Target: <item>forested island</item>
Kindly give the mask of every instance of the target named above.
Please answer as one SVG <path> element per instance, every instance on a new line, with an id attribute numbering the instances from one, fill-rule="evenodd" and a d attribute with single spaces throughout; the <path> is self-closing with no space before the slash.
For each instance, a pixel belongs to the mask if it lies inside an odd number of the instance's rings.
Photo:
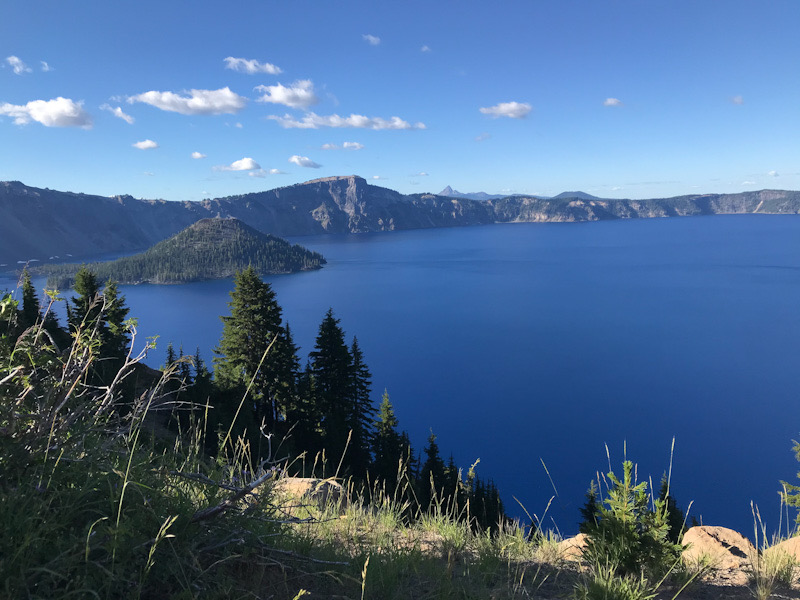
<path id="1" fill-rule="evenodd" d="M 268 234 L 262 233 L 234 218 L 210 218 L 200 220 L 172 237 L 155 245 L 143 253 L 120 258 L 109 262 L 93 263 L 87 266 L 101 281 L 113 280 L 122 284 L 179 284 L 202 280 L 227 278 L 250 266 L 259 274 L 283 274 L 320 268 L 326 262 L 322 255 Z M 77 272 L 81 269 L 81 264 L 48 264 L 35 270 L 48 277 L 47 284 L 48 288 L 65 289 L 71 287 Z"/>

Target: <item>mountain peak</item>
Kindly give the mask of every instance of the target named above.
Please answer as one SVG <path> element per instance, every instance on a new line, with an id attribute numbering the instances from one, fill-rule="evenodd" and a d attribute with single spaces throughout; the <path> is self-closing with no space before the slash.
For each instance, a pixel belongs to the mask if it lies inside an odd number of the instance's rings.
<path id="1" fill-rule="evenodd" d="M 569 191 L 567 192 L 563 192 L 552 198 L 554 199 L 558 199 L 575 198 L 583 200 L 601 200 L 601 198 L 592 195 L 581 191 Z"/>

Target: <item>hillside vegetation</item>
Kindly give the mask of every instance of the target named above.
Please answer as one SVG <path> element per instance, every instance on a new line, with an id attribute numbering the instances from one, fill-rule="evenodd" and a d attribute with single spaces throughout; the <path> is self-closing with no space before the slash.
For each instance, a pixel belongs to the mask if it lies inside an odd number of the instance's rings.
<path id="1" fill-rule="evenodd" d="M 264 234 L 235 219 L 201 219 L 174 236 L 155 245 L 143 253 L 107 262 L 90 264 L 88 268 L 102 281 L 112 279 L 122 284 L 152 283 L 157 284 L 176 284 L 209 279 L 228 278 L 251 265 L 259 274 L 281 274 L 320 268 L 326 261 L 321 255 L 271 235 Z M 40 267 L 38 271 L 48 276 L 48 288 L 69 289 L 81 264 L 62 264 Z"/>

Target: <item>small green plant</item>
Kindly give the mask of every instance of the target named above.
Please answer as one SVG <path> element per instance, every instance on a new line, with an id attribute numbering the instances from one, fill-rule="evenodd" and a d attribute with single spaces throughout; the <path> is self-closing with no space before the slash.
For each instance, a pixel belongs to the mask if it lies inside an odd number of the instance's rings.
<path id="1" fill-rule="evenodd" d="M 632 574 L 620 575 L 618 571 L 618 566 L 610 562 L 603 564 L 594 565 L 590 576 L 585 578 L 579 582 L 574 591 L 574 600 L 650 600 L 656 596 L 655 590 L 643 574 L 636 576 Z"/>
<path id="2" fill-rule="evenodd" d="M 653 497 L 648 493 L 647 482 L 636 482 L 633 463 L 627 459 L 623 464 L 622 477 L 618 478 L 612 470 L 606 476 L 607 496 L 597 509 L 598 517 L 595 522 L 586 524 L 588 538 L 585 556 L 590 564 L 604 565 L 604 569 L 611 568 L 619 575 L 630 575 L 661 578 L 676 565 L 680 557 L 682 546 L 671 542 L 668 537 L 669 529 L 666 506 L 663 500 Z"/>
<path id="3" fill-rule="evenodd" d="M 779 537 L 773 539 L 771 545 L 768 540 L 766 526 L 763 522 L 758 507 L 751 502 L 754 526 L 754 549 L 749 553 L 747 567 L 748 571 L 750 591 L 757 600 L 767 600 L 776 589 L 790 589 L 795 580 L 799 565 L 796 559 L 786 551 L 775 547 L 780 540 Z"/>

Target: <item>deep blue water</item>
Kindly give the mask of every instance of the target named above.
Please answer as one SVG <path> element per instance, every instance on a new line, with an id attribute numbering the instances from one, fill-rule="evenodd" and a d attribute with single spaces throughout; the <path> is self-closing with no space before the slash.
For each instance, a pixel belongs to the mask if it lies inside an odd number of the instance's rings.
<path id="1" fill-rule="evenodd" d="M 375 401 L 387 387 L 403 429 L 408 430 L 418 451 L 432 428 L 446 457 L 450 451 L 465 469 L 480 457 L 479 474 L 496 482 L 510 513 L 522 514 L 514 498 L 540 517 L 554 491 L 542 460 L 558 493 L 547 515 L 565 534 L 575 532 L 589 479 L 609 468 L 604 444 L 610 448 L 612 464 L 618 471 L 626 444 L 628 457 L 638 463 L 640 477 L 651 476 L 656 484 L 669 463 L 671 441 L 676 437 L 672 488 L 682 508 L 695 501 L 690 513 L 707 524 L 722 524 L 747 532 L 752 531 L 751 500 L 756 502 L 769 526 L 777 527 L 779 479 L 796 482 L 792 440 L 800 435 L 800 217 L 751 215 L 564 224 L 520 224 L 347 236 L 321 236 L 294 239 L 325 255 L 329 263 L 322 271 L 270 278 L 305 360 L 325 311 L 332 306 L 348 336 L 357 335 L 373 375 Z M 192 355 L 197 346 L 209 363 L 222 328 L 218 316 L 226 313 L 230 280 L 175 286 L 124 286 L 123 290 L 142 337 L 159 334 L 159 346 L 147 361 L 158 367 L 169 339 Z"/>

